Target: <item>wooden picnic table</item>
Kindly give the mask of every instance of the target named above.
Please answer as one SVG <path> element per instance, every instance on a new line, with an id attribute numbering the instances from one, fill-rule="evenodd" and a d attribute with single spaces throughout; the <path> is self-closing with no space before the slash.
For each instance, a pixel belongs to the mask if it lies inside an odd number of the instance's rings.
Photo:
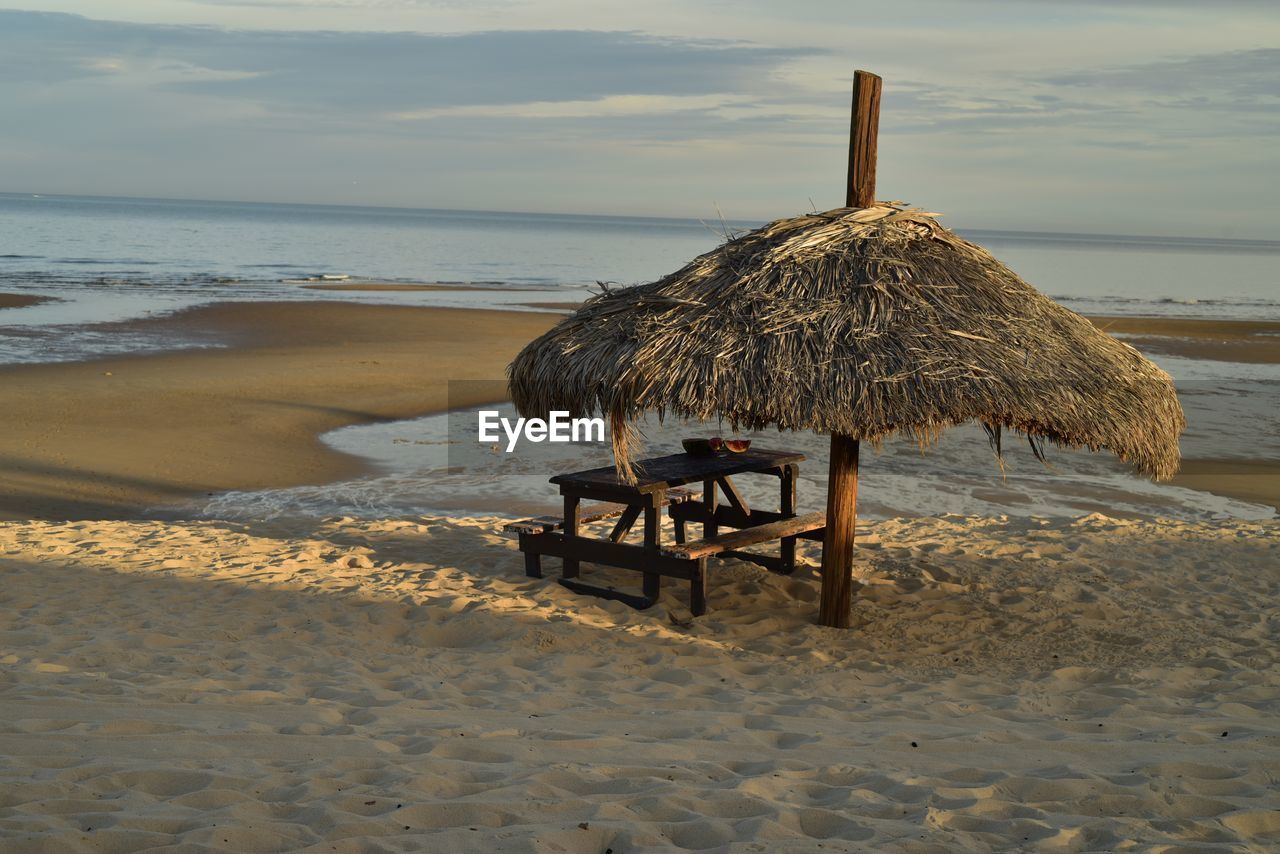
<path id="1" fill-rule="evenodd" d="M 750 448 L 742 453 L 723 452 L 705 457 L 681 453 L 638 461 L 636 484 L 623 483 L 612 466 L 552 477 L 549 482 L 558 485 L 564 502 L 563 517 L 541 517 L 508 524 L 507 530 L 517 532 L 529 577 L 542 577 L 541 557 L 548 554 L 564 560 L 560 584 L 578 592 L 621 601 L 638 608 L 648 608 L 657 601 L 662 576 L 690 581 L 690 607 L 695 616 L 706 612 L 706 561 L 714 555 L 749 560 L 786 575 L 795 570 L 795 544 L 797 537 L 822 540 L 825 513 L 796 514 L 796 489 L 799 463 L 805 459 L 801 453 Z M 583 561 L 639 571 L 643 576 L 641 596 L 578 581 Z M 779 510 L 752 509 L 731 480 L 739 474 L 761 474 L 779 478 Z M 606 540 L 581 534 L 583 524 L 616 517 L 617 521 Z M 675 523 L 675 544 L 664 545 L 661 540 L 661 513 L 665 508 Z M 779 556 L 754 554 L 743 548 L 778 539 L 781 545 Z M 643 543 L 637 546 L 623 541 L 643 514 Z M 686 536 L 688 523 L 702 524 L 702 539 L 690 541 Z M 584 510 L 584 499 L 606 502 Z M 701 482 L 701 493 L 685 486 Z M 737 529 L 721 535 L 721 527 Z M 729 503 L 719 503 L 721 493 Z"/>

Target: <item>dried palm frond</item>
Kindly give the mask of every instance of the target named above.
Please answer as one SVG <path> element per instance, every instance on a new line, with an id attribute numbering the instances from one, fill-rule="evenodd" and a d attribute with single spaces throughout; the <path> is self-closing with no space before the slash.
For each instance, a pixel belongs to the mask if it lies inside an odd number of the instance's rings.
<path id="1" fill-rule="evenodd" d="M 1110 450 L 1142 472 L 1164 480 L 1179 467 L 1178 437 L 1186 423 L 1169 376 L 1134 350 L 1032 288 L 985 250 L 939 225 L 934 214 L 894 202 L 867 208 L 843 208 L 781 220 L 736 237 L 655 283 L 605 290 L 521 352 L 509 368 L 510 391 L 520 413 L 534 415 L 556 409 L 611 417 L 619 476 L 630 480 L 634 437 L 626 425 L 648 410 L 700 419 L 720 418 L 741 429 L 813 430 L 873 441 L 901 432 L 927 443 L 951 425 L 978 420 L 997 438 L 1002 427 L 1028 434 L 1039 457 L 1046 439 L 1061 446 Z"/>

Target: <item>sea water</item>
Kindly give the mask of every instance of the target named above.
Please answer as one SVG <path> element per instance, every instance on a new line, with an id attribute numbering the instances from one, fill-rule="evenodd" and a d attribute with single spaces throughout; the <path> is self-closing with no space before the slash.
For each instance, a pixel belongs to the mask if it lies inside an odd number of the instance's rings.
<path id="1" fill-rule="evenodd" d="M 4 317 L 3 326 L 101 322 L 219 300 L 321 299 L 331 295 L 299 287 L 298 280 L 329 274 L 393 282 L 473 283 L 496 288 L 479 298 L 509 302 L 511 290 L 527 302 L 529 289 L 565 297 L 580 295 L 598 281 L 627 285 L 654 280 L 723 242 L 725 237 L 760 223 L 709 217 L 702 220 L 388 208 L 58 196 L 0 193 L 0 291 L 54 296 L 66 300 L 62 307 Z M 1079 312 L 1280 320 L 1280 241 L 1149 237 L 972 230 L 950 221 L 960 234 L 988 248 L 1039 290 Z M 394 293 L 344 293 L 343 299 L 432 303 L 454 298 L 441 292 Z"/>
<path id="2" fill-rule="evenodd" d="M 631 284 L 655 278 L 723 241 L 724 232 L 750 224 L 658 219 L 327 206 L 0 194 L 0 292 L 51 297 L 57 301 L 0 315 L 0 364 L 55 361 L 172 348 L 183 343 L 135 329 L 94 329 L 103 324 L 171 312 L 210 302 L 345 299 L 365 302 L 464 307 L 504 307 L 525 311 L 527 302 L 583 300 L 598 281 Z M 487 290 L 372 292 L 333 292 L 309 289 L 305 280 L 324 276 L 406 283 L 457 283 L 483 286 Z"/>
<path id="3" fill-rule="evenodd" d="M 581 300 L 598 281 L 627 285 L 653 280 L 758 222 L 560 215 L 523 213 L 0 194 L 0 291 L 54 297 L 55 302 L 0 312 L 0 363 L 44 362 L 219 343 L 168 338 L 162 333 L 106 324 L 218 301 L 341 299 L 384 303 L 526 309 L 529 302 Z M 1028 281 L 1071 309 L 1085 313 L 1280 320 L 1280 242 L 966 230 L 958 232 L 989 249 Z M 911 443 L 890 443 L 878 453 L 868 451 L 862 507 L 870 515 L 955 512 L 1077 515 L 1095 510 L 1151 515 L 1272 515 L 1271 510 L 1134 478 L 1108 455 L 1059 452 L 1046 468 L 1028 454 L 997 464 L 977 428 L 959 428 L 923 454 Z M 218 496 L 205 512 L 225 516 L 291 513 L 401 514 L 439 511 L 514 512 L 549 509 L 555 500 L 544 471 L 461 470 L 447 459 L 449 444 L 464 441 L 440 418 L 346 428 L 325 438 L 338 449 L 368 457 L 378 470 L 367 478 L 325 487 Z M 1203 456 L 1253 458 L 1279 454 L 1275 367 L 1157 357 L 1181 383 L 1191 423 L 1183 450 Z M 484 285 L 484 290 L 326 293 L 303 285 L 323 275 L 394 282 L 439 282 Z M 814 500 L 825 492 L 825 439 L 805 434 L 756 436 L 760 443 L 802 450 L 811 457 L 802 469 L 801 501 Z M 723 432 L 721 426 L 669 424 L 647 424 L 648 453 L 678 450 L 680 436 Z M 561 467 L 581 468 L 585 457 L 574 451 Z"/>

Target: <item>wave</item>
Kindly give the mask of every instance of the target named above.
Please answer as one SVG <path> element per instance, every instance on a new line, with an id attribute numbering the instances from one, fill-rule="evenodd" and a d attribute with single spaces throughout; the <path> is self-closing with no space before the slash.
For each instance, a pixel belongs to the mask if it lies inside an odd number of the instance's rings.
<path id="1" fill-rule="evenodd" d="M 1220 319 L 1263 320 L 1280 320 L 1280 300 L 1260 298 L 1208 298 L 1167 296 L 1157 297 L 1089 296 L 1054 294 L 1050 298 L 1081 313 L 1106 313 Z"/>
<path id="2" fill-rule="evenodd" d="M 1053 249 L 1108 250 L 1134 250 L 1150 252 L 1209 253 L 1234 254 L 1280 254 L 1280 241 L 1259 239 L 1143 236 L 1118 234 L 1114 235 L 1059 232 L 1010 231 L 966 228 L 957 230 L 961 236 L 987 246 L 1028 246 Z"/>
<path id="3" fill-rule="evenodd" d="M 1274 300 L 1258 298 L 1204 298 L 1170 297 L 1141 298 L 1137 297 L 1061 295 L 1049 295 L 1057 302 L 1112 302 L 1122 304 L 1168 304 L 1213 305 L 1280 306 L 1280 300 Z"/>
<path id="4" fill-rule="evenodd" d="M 138 266 L 160 266 L 162 262 L 133 258 L 106 259 L 90 258 L 60 258 L 51 260 L 51 263 L 58 264 L 83 265 L 101 265 L 105 267 L 113 267 L 123 264 Z"/>

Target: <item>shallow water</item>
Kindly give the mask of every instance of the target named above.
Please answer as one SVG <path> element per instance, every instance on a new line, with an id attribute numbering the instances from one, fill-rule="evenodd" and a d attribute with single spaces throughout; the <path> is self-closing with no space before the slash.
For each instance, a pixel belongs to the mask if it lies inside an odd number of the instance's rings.
<path id="1" fill-rule="evenodd" d="M 1203 520 L 1224 518 L 1263 519 L 1275 516 L 1275 509 L 1137 477 L 1110 454 L 1047 448 L 1047 464 L 1037 461 L 1022 436 L 1005 435 L 1002 459 L 997 459 L 980 427 L 967 425 L 947 431 L 937 445 L 921 450 L 913 441 L 889 440 L 878 450 L 865 447 L 861 459 L 859 514 L 871 518 L 944 515 L 1075 517 L 1098 511 L 1109 515 Z M 552 474 L 611 464 L 606 445 L 543 445 L 506 454 L 476 442 L 477 416 L 470 410 L 396 423 L 346 427 L 323 437 L 333 449 L 368 459 L 378 471 L 369 476 L 330 485 L 221 495 L 201 509 L 212 518 L 242 518 L 350 516 L 372 518 L 452 512 L 522 514 L 552 513 L 560 508 L 557 489 L 546 481 Z M 1243 365 L 1162 356 L 1156 360 L 1176 378 L 1189 425 L 1181 443 L 1186 456 L 1245 459 L 1280 458 L 1280 365 Z M 798 490 L 802 510 L 824 510 L 829 438 L 814 433 L 747 433 L 759 447 L 793 450 L 806 454 Z M 644 456 L 679 452 L 682 437 L 730 434 L 724 425 L 646 421 Z M 776 479 L 746 476 L 737 479 L 750 502 L 776 507 Z M 516 413 L 509 404 L 491 407 L 513 421 Z"/>
<path id="2" fill-rule="evenodd" d="M 1264 519 L 1276 514 L 1269 508 L 1134 477 L 1108 455 L 1050 449 L 1048 465 L 1037 462 L 1025 444 L 1005 451 L 1003 472 L 980 428 L 969 426 L 951 430 L 938 445 L 922 451 L 912 443 L 889 441 L 879 450 L 863 451 L 859 493 L 859 514 L 875 519 L 945 514 L 1071 517 L 1097 512 L 1113 515 L 1201 520 L 1219 518 Z M 579 446 L 565 446 L 557 468 L 554 456 L 529 463 L 516 457 L 487 464 L 460 466 L 452 463 L 445 415 L 405 422 L 345 428 L 324 438 L 335 449 L 366 457 L 381 470 L 367 477 L 321 486 L 220 495 L 202 508 L 202 515 L 212 518 L 259 519 L 281 516 L 378 518 L 463 512 L 521 515 L 555 512 L 559 507 L 559 493 L 547 482 L 550 474 L 609 464 L 603 447 L 586 454 Z M 824 510 L 828 438 L 811 433 L 749 434 L 758 446 L 804 452 L 799 489 L 801 510 Z M 655 424 L 646 424 L 645 456 L 679 452 L 680 437 L 721 432 L 717 425 Z M 750 503 L 764 507 L 776 506 L 776 478 L 743 476 L 736 479 Z M 511 407 L 502 407 L 505 416 L 514 417 Z"/>

